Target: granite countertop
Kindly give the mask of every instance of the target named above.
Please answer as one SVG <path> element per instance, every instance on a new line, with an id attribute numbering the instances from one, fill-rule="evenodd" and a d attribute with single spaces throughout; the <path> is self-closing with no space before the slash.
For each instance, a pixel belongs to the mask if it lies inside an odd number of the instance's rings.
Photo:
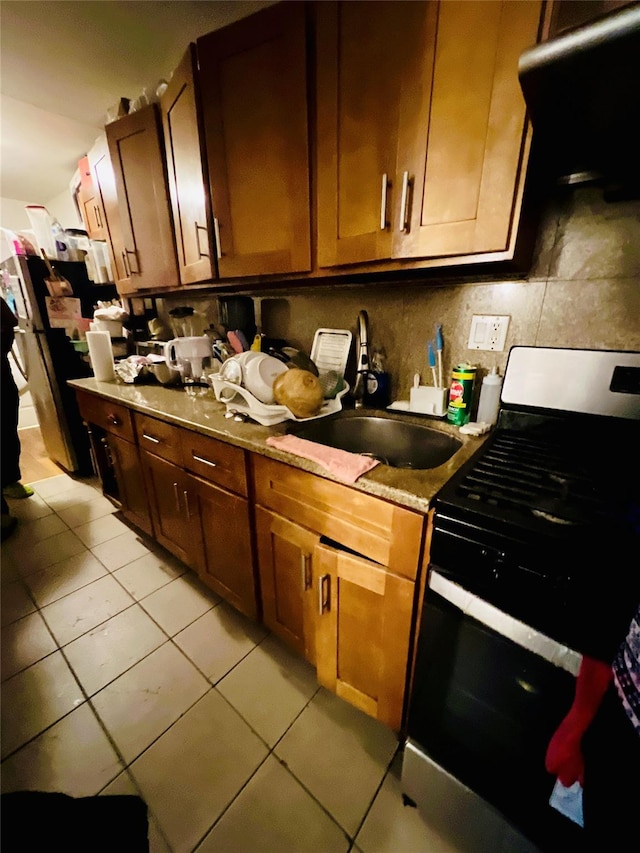
<path id="1" fill-rule="evenodd" d="M 337 482 L 324 468 L 310 461 L 268 446 L 265 441 L 270 436 L 286 434 L 290 421 L 266 428 L 254 422 L 237 422 L 225 416 L 226 406 L 217 401 L 212 390 L 204 388 L 201 396 L 193 396 L 180 386 L 164 386 L 157 384 L 127 384 L 117 381 L 104 382 L 89 378 L 67 381 L 71 386 L 127 406 L 134 410 L 227 442 L 237 446 Z M 467 461 L 486 440 L 487 436 L 477 438 L 460 434 L 457 427 L 439 420 L 428 419 L 428 425 L 462 440 L 462 446 L 448 462 L 436 468 L 424 470 L 397 469 L 381 464 L 362 476 L 350 487 L 412 509 L 427 513 L 435 495 L 449 478 Z M 403 414 L 397 417 L 425 425 L 425 418 Z M 377 415 L 390 416 L 377 411 Z"/>

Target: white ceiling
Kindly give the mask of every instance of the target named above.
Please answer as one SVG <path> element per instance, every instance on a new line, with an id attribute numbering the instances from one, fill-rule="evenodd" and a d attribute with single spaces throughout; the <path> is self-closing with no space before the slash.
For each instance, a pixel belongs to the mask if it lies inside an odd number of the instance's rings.
<path id="1" fill-rule="evenodd" d="M 47 0 L 0 0 L 0 197 L 44 204 L 67 190 L 80 158 L 85 155 L 104 127 L 107 109 L 124 97 L 134 100 L 146 86 L 154 89 L 162 78 L 168 80 L 191 40 L 273 3 L 260 0 L 106 0 Z"/>

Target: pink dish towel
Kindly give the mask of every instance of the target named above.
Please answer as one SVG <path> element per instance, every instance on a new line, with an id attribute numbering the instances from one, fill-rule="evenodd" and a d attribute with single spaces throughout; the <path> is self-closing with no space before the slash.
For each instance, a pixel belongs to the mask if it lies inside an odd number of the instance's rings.
<path id="1" fill-rule="evenodd" d="M 333 448 L 291 435 L 270 437 L 266 440 L 266 444 L 312 461 L 320 465 L 337 478 L 347 483 L 353 483 L 363 474 L 380 464 L 379 460 L 345 451 Z"/>

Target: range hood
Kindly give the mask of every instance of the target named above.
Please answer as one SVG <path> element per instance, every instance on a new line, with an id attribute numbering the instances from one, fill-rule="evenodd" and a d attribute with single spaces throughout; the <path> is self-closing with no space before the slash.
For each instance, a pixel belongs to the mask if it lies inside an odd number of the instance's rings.
<path id="1" fill-rule="evenodd" d="M 524 52 L 519 61 L 519 78 L 533 128 L 535 153 L 542 173 L 566 184 L 596 181 L 626 197 L 639 197 L 640 189 L 640 20 L 640 3 L 634 3 L 586 24 L 563 33 Z"/>

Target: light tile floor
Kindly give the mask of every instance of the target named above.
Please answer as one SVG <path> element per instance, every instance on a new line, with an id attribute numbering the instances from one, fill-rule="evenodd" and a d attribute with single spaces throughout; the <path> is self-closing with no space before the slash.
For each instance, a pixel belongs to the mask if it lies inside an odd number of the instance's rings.
<path id="1" fill-rule="evenodd" d="M 59 791 L 75 796 L 139 793 L 149 807 L 151 853 L 258 853 L 447 853 L 478 849 L 461 839 L 459 826 L 455 845 L 403 802 L 400 781 L 401 753 L 395 734 L 318 686 L 313 669 L 259 625 L 247 620 L 199 582 L 196 576 L 155 543 L 127 527 L 93 480 L 77 480 L 63 474 L 34 484 L 34 497 L 10 503 L 20 522 L 16 533 L 2 545 L 2 792 L 21 790 Z M 494 849 L 521 849 L 504 841 Z"/>

